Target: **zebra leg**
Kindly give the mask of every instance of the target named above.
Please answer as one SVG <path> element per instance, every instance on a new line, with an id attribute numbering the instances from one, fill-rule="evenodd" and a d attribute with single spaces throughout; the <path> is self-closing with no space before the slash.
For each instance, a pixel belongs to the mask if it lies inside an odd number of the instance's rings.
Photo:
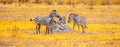
<path id="1" fill-rule="evenodd" d="M 36 33 L 37 35 L 40 30 L 39 27 L 39 24 L 37 24 L 36 27 Z"/>
<path id="2" fill-rule="evenodd" d="M 53 29 L 51 27 L 51 35 L 53 33 Z"/>
<path id="3" fill-rule="evenodd" d="M 41 25 L 39 25 L 39 32 L 38 32 L 40 35 L 40 29 Z"/>
<path id="4" fill-rule="evenodd" d="M 48 32 L 47 32 L 49 35 L 50 28 L 48 26 Z"/>
<path id="5" fill-rule="evenodd" d="M 80 25 L 78 23 L 78 31 L 80 31 Z"/>
<path id="6" fill-rule="evenodd" d="M 75 23 L 73 26 L 73 31 L 75 27 Z"/>
<path id="7" fill-rule="evenodd" d="M 36 24 L 36 33 L 37 35 L 38 28 Z"/>
<path id="8" fill-rule="evenodd" d="M 83 25 L 81 25 L 83 33 L 85 33 L 85 26 Z"/>
<path id="9" fill-rule="evenodd" d="M 45 34 L 47 34 L 48 30 L 47 26 L 46 28 L 46 30 Z"/>
<path id="10" fill-rule="evenodd" d="M 85 25 L 87 24 L 84 24 L 85 28 L 89 28 Z"/>

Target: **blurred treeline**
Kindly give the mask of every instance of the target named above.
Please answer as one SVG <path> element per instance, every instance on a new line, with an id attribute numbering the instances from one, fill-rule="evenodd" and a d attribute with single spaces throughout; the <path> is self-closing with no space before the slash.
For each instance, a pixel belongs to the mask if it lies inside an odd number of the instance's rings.
<path id="1" fill-rule="evenodd" d="M 19 3 L 32 3 L 41 4 L 45 3 L 43 4 L 54 5 L 72 5 L 70 4 L 75 5 L 79 4 L 90 5 L 119 5 L 120 4 L 120 0 L 0 0 L 0 3 L 6 4 Z"/>

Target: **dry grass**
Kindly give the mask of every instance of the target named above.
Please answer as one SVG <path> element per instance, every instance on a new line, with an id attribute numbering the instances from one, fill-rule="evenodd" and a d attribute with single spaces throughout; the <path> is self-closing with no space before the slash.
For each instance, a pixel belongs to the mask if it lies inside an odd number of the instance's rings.
<path id="1" fill-rule="evenodd" d="M 120 21 L 119 23 L 120 17 L 120 9 L 119 5 L 112 5 L 108 7 L 109 6 L 93 6 L 92 9 L 90 7 L 92 6 L 84 6 L 76 5 L 75 9 L 68 5 L 60 6 L 51 6 L 39 5 L 33 4 L 27 5 L 29 4 L 24 4 L 21 6 L 17 6 L 17 4 L 8 5 L 4 5 L 0 4 L 0 47 L 119 47 L 120 45 Z M 77 27 L 76 25 L 75 31 L 69 32 L 62 32 L 58 33 L 56 32 L 52 34 L 48 34 L 46 35 L 44 34 L 45 28 L 45 26 L 42 26 L 41 31 L 42 29 L 42 33 L 40 34 L 34 34 L 35 32 L 35 25 L 34 23 L 29 21 L 29 18 L 39 15 L 40 16 L 46 16 L 50 13 L 52 9 L 56 9 L 58 13 L 59 14 L 65 16 L 66 16 L 66 19 L 70 13 L 76 13 L 80 15 L 82 15 L 86 17 L 88 22 L 88 29 L 86 29 L 86 34 L 80 32 L 82 31 L 77 31 Z M 71 23 L 67 23 L 72 29 L 73 24 Z"/>

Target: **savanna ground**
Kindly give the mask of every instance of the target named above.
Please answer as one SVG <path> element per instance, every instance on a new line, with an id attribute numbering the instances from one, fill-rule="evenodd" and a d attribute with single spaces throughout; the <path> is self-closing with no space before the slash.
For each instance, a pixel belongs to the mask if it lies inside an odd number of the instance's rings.
<path id="1" fill-rule="evenodd" d="M 0 47 L 119 47 L 120 45 L 120 5 L 111 5 L 107 6 L 107 5 L 102 6 L 98 5 L 93 6 L 79 5 L 75 5 L 75 8 L 69 5 L 47 5 L 29 4 L 23 4 L 20 6 L 17 4 L 6 5 L 0 4 Z M 56 32 L 52 34 L 48 34 L 46 35 L 44 34 L 45 30 L 45 26 L 42 26 L 41 31 L 42 29 L 41 34 L 35 34 L 35 26 L 34 22 L 30 22 L 29 19 L 36 16 L 48 16 L 48 14 L 54 9 L 56 9 L 58 14 L 62 16 L 66 16 L 67 19 L 70 13 L 74 13 L 85 16 L 87 19 L 87 23 L 88 29 L 86 29 L 86 33 L 80 33 L 83 31 L 77 31 L 77 27 L 76 25 L 75 31 L 68 32 L 62 31 L 64 32 Z M 72 29 L 73 24 L 71 23 L 67 23 Z"/>

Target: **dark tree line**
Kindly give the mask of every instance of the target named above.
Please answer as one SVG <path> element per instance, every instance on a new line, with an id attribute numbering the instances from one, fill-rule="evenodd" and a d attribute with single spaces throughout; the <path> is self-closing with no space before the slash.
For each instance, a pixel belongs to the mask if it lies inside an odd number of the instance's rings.
<path id="1" fill-rule="evenodd" d="M 107 5 L 116 4 L 120 4 L 120 0 L 96 0 L 98 1 L 94 0 L 0 0 L 0 3 L 6 4 L 17 3 L 29 3 L 30 2 L 38 4 L 45 3 L 50 5 L 53 4 L 64 5 L 62 4 L 73 5 L 79 4 L 92 5 Z"/>

